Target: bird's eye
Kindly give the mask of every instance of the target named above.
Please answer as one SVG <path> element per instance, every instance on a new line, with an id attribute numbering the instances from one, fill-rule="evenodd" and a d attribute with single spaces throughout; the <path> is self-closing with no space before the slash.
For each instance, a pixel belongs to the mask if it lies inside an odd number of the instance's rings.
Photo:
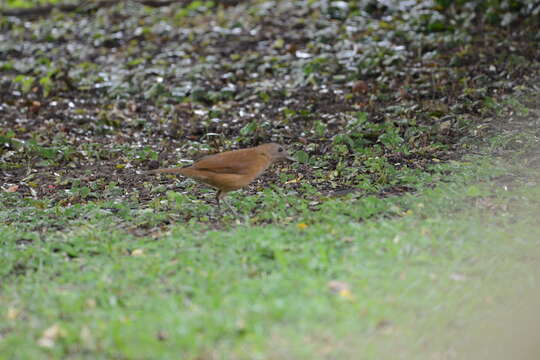
<path id="1" fill-rule="evenodd" d="M 279 147 L 278 150 L 278 152 L 283 152 L 283 148 L 281 147 Z"/>

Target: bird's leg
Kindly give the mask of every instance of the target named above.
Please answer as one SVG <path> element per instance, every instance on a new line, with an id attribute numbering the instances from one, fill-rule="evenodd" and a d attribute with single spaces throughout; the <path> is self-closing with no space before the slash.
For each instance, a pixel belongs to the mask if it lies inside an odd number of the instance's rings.
<path id="1" fill-rule="evenodd" d="M 221 217 L 223 216 L 221 208 L 221 204 L 220 200 L 222 196 L 222 191 L 218 189 L 217 193 L 216 194 L 217 209 L 218 211 L 219 217 Z"/>
<path id="2" fill-rule="evenodd" d="M 217 195 L 216 197 L 218 204 L 218 206 L 219 208 L 220 200 L 227 205 L 227 206 L 236 217 L 238 217 L 238 215 L 236 211 L 234 209 L 225 199 L 225 197 L 226 193 L 220 190 L 219 190 Z"/>
<path id="3" fill-rule="evenodd" d="M 216 194 L 216 200 L 218 209 L 220 209 L 220 200 L 222 192 L 221 190 L 218 190 Z"/>

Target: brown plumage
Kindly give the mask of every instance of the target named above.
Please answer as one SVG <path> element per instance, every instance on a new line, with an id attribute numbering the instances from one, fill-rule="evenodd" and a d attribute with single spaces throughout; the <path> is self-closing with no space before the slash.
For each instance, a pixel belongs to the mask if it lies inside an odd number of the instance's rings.
<path id="1" fill-rule="evenodd" d="M 224 198 L 227 193 L 241 188 L 246 186 L 260 175 L 273 163 L 277 161 L 286 159 L 293 160 L 288 153 L 284 146 L 273 143 L 269 143 L 255 147 L 238 150 L 230 151 L 204 157 L 189 166 L 178 168 L 159 169 L 148 171 L 149 174 L 161 173 L 180 174 L 209 185 L 218 190 L 216 197 L 219 206 L 221 199 L 234 212 Z"/>

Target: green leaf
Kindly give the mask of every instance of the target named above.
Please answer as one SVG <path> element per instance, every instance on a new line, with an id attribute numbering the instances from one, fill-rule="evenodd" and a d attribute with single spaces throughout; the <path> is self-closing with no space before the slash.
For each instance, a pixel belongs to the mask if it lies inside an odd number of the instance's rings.
<path id="1" fill-rule="evenodd" d="M 298 161 L 302 163 L 308 163 L 309 159 L 309 155 L 304 151 L 302 150 L 298 150 L 300 151 L 295 152 L 294 156 L 296 159 Z"/>

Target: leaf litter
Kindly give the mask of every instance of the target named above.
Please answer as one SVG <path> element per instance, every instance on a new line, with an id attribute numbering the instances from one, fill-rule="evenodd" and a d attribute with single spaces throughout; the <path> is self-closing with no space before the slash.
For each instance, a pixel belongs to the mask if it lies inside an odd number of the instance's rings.
<path id="1" fill-rule="evenodd" d="M 141 6 L 134 2 L 123 2 L 86 11 L 60 12 L 28 17 L 6 16 L 0 23 L 1 50 L 0 55 L 0 180 L 3 190 L 33 202 L 37 209 L 97 202 L 129 203 L 128 207 L 157 207 L 170 190 L 194 196 L 205 193 L 204 187 L 173 177 L 150 178 L 141 174 L 147 169 L 181 165 L 196 156 L 273 141 L 290 144 L 300 162 L 267 172 L 260 181 L 244 191 L 250 194 L 259 193 L 261 183 L 281 184 L 285 192 L 318 204 L 325 195 L 358 192 L 387 196 L 415 190 L 415 175 L 432 172 L 432 164 L 461 156 L 465 140 L 477 136 L 499 116 L 532 116 L 524 110 L 538 108 L 536 103 L 517 114 L 499 100 L 539 78 L 538 22 L 532 17 L 506 27 L 480 22 L 455 26 L 467 13 L 452 14 L 421 1 L 370 3 L 312 1 L 238 2 L 223 5 L 199 1 L 155 7 Z M 214 215 L 192 209 L 181 216 L 186 220 L 203 220 Z M 4 201 L 5 206 L 20 204 L 12 197 Z M 15 212 L 7 222 L 17 221 Z M 306 186 L 316 190 L 307 195 Z"/>

